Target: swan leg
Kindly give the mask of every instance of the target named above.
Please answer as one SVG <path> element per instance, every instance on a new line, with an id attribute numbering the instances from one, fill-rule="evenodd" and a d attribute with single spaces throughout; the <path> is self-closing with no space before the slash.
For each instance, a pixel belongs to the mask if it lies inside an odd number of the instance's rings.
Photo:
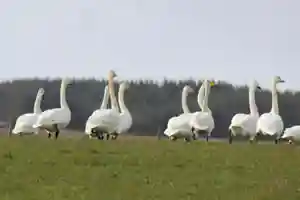
<path id="1" fill-rule="evenodd" d="M 206 142 L 208 142 L 209 138 L 209 133 L 207 133 L 206 138 Z"/>
<path id="2" fill-rule="evenodd" d="M 57 139 L 60 133 L 60 129 L 59 131 L 58 126 L 57 124 L 54 125 L 55 133 L 55 139 Z"/>
<path id="3" fill-rule="evenodd" d="M 48 130 L 45 131 L 48 133 L 48 138 L 50 139 L 52 135 L 50 131 Z"/>
<path id="4" fill-rule="evenodd" d="M 110 138 L 110 134 L 107 133 L 106 136 L 106 140 L 109 140 Z"/>
<path id="5" fill-rule="evenodd" d="M 293 142 L 291 139 L 289 140 L 288 141 L 289 144 L 293 144 Z"/>
<path id="6" fill-rule="evenodd" d="M 193 133 L 192 138 L 194 140 L 198 139 L 196 138 L 196 134 Z"/>

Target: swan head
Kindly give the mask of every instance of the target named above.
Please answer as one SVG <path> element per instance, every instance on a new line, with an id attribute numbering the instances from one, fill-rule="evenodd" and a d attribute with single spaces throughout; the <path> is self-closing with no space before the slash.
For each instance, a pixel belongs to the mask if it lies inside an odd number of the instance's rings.
<path id="1" fill-rule="evenodd" d="M 258 82 L 255 80 L 253 82 L 253 88 L 258 90 L 261 91 L 262 89 Z"/>
<path id="2" fill-rule="evenodd" d="M 120 88 L 127 89 L 129 89 L 129 83 L 126 81 L 122 81 L 120 84 Z"/>
<path id="3" fill-rule="evenodd" d="M 45 91 L 43 88 L 39 88 L 38 93 L 39 96 L 44 95 Z"/>
<path id="4" fill-rule="evenodd" d="M 282 83 L 286 82 L 279 76 L 275 76 L 273 80 L 275 84 Z"/>
<path id="5" fill-rule="evenodd" d="M 68 78 L 63 78 L 62 81 L 63 84 L 65 85 L 69 85 L 74 81 L 72 79 Z"/>
<path id="6" fill-rule="evenodd" d="M 109 75 L 108 75 L 110 79 L 113 79 L 117 77 L 117 75 L 115 71 L 114 70 L 110 70 L 109 73 Z"/>
<path id="7" fill-rule="evenodd" d="M 193 88 L 188 85 L 187 85 L 185 86 L 184 86 L 183 90 L 187 92 L 188 93 L 194 93 L 195 92 Z"/>

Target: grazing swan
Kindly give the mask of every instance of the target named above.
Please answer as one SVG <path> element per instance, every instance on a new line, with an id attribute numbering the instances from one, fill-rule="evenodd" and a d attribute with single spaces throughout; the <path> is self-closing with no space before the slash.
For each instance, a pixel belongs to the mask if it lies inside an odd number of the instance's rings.
<path id="1" fill-rule="evenodd" d="M 168 122 L 166 130 L 164 132 L 165 135 L 169 137 L 170 140 L 176 140 L 179 138 L 184 138 L 186 142 L 187 141 L 190 141 L 192 137 L 193 139 L 193 134 L 190 127 L 188 123 L 190 119 L 192 114 L 189 109 L 187 105 L 187 99 L 188 93 L 191 93 L 195 91 L 189 86 L 187 85 L 183 88 L 182 93 L 182 97 L 181 102 L 182 104 L 183 114 L 170 118 Z M 199 92 L 202 90 L 204 89 L 200 89 Z"/>
<path id="2" fill-rule="evenodd" d="M 213 81 L 205 80 L 203 84 L 204 84 L 205 90 L 205 95 L 203 101 L 203 105 L 202 103 L 203 108 L 201 112 L 195 112 L 191 118 L 189 124 L 193 133 L 197 135 L 197 137 L 201 134 L 206 134 L 206 141 L 208 141 L 208 137 L 212 134 L 211 133 L 215 126 L 214 121 L 211 110 L 209 109 L 208 104 L 208 99 L 210 92 L 211 86 L 215 86 L 215 82 Z"/>
<path id="3" fill-rule="evenodd" d="M 296 125 L 289 128 L 286 128 L 283 134 L 280 139 L 288 139 L 290 144 L 291 144 L 295 141 L 299 141 L 300 139 L 300 125 Z"/>
<path id="4" fill-rule="evenodd" d="M 256 89 L 261 90 L 261 88 L 255 79 L 249 86 L 249 106 L 250 114 L 239 113 L 233 116 L 231 123 L 229 127 L 229 142 L 231 145 L 232 141 L 232 137 L 237 135 L 250 136 L 250 141 L 253 141 L 253 138 L 255 138 L 256 132 L 256 124 L 259 117 L 259 114 L 257 106 L 255 100 L 255 93 Z"/>
<path id="5" fill-rule="evenodd" d="M 117 76 L 115 72 L 113 70 L 109 71 L 108 84 L 108 88 L 110 96 L 112 107 L 111 109 L 104 109 L 95 111 L 89 118 L 90 126 L 92 134 L 96 134 L 99 139 L 102 138 L 104 133 L 112 134 L 116 132 L 120 121 L 120 116 L 117 99 L 116 100 L 114 85 L 113 79 Z"/>
<path id="6" fill-rule="evenodd" d="M 101 111 L 99 110 L 107 109 L 109 97 L 108 90 L 108 86 L 105 86 L 104 93 L 101 105 L 99 109 L 95 110 L 91 116 L 96 112 Z M 87 134 L 88 134 L 90 139 L 95 136 L 97 135 L 93 135 L 91 131 L 91 126 L 92 126 L 90 122 L 90 117 L 89 117 L 86 123 L 85 132 Z M 103 135 L 101 136 L 99 135 L 100 138 L 98 139 L 103 139 Z"/>
<path id="7" fill-rule="evenodd" d="M 279 114 L 278 99 L 277 88 L 277 84 L 279 83 L 283 83 L 284 81 L 279 76 L 275 76 L 273 79 L 272 86 L 272 107 L 270 112 L 269 113 L 265 113 L 260 116 L 257 122 L 256 132 L 257 134 L 255 135 L 261 134 L 266 135 L 275 136 L 275 144 L 279 143 L 278 142 L 279 137 L 280 138 L 284 128 L 283 120 Z"/>
<path id="8" fill-rule="evenodd" d="M 37 93 L 36 98 L 34 104 L 33 113 L 29 113 L 23 114 L 17 118 L 15 126 L 13 130 L 12 131 L 13 134 L 21 134 L 19 135 L 28 134 L 38 134 L 38 129 L 32 127 L 36 122 L 38 118 L 38 117 L 42 112 L 41 108 L 40 107 L 41 103 L 44 93 L 45 92 L 43 88 L 40 88 Z"/>
<path id="9" fill-rule="evenodd" d="M 58 108 L 50 109 L 46 110 L 40 114 L 37 121 L 32 127 L 37 128 L 45 130 L 48 134 L 48 138 L 51 138 L 53 132 L 54 134 L 55 132 L 55 139 L 57 139 L 59 135 L 61 127 L 62 128 L 64 128 L 70 123 L 71 119 L 71 112 L 66 100 L 66 89 L 69 84 L 71 84 L 71 80 L 67 78 L 63 79 L 62 79 L 61 83 L 60 92 L 60 106 L 62 107 Z"/>
<path id="10" fill-rule="evenodd" d="M 122 82 L 119 87 L 118 96 L 119 105 L 120 109 L 120 120 L 116 133 L 110 134 L 112 135 L 112 139 L 117 139 L 117 137 L 119 134 L 127 132 L 131 127 L 132 125 L 132 117 L 128 109 L 125 104 L 124 100 L 124 96 L 125 90 L 129 89 L 129 85 L 128 82 Z"/>

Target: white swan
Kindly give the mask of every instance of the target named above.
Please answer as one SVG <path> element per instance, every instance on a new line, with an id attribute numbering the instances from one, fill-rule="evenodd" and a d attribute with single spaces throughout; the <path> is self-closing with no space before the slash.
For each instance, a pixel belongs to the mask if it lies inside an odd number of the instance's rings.
<path id="1" fill-rule="evenodd" d="M 197 137 L 201 134 L 206 134 L 206 141 L 208 141 L 208 137 L 212 134 L 211 133 L 215 126 L 214 121 L 211 110 L 209 109 L 208 104 L 208 100 L 210 92 L 210 88 L 215 85 L 215 82 L 213 81 L 205 80 L 203 84 L 204 84 L 205 90 L 205 95 L 203 101 L 202 107 L 203 107 L 202 111 L 193 113 L 193 114 L 189 122 L 189 124 L 193 133 L 197 135 Z M 202 102 L 197 102 L 200 103 Z"/>
<path id="2" fill-rule="evenodd" d="M 89 119 L 90 123 L 90 126 L 92 134 L 96 134 L 99 139 L 101 138 L 102 140 L 104 132 L 105 133 L 109 134 L 113 134 L 116 133 L 120 120 L 120 115 L 118 105 L 115 94 L 113 78 L 117 76 L 115 72 L 113 70 L 109 71 L 108 84 L 108 85 L 111 102 L 112 108 L 110 109 L 104 109 L 96 111 L 91 115 Z"/>
<path id="3" fill-rule="evenodd" d="M 53 132 L 54 134 L 55 132 L 55 139 L 57 139 L 59 135 L 61 127 L 62 128 L 64 128 L 70 123 L 71 119 L 71 112 L 66 100 L 66 89 L 69 84 L 71 84 L 71 80 L 67 78 L 63 79 L 62 79 L 61 83 L 60 92 L 60 108 L 48 109 L 41 113 L 38 118 L 36 123 L 32 127 L 37 128 L 45 130 L 48 134 L 48 138 L 51 138 Z"/>
<path id="4" fill-rule="evenodd" d="M 94 111 L 91 116 L 92 116 L 94 112 L 97 112 L 104 109 L 107 109 L 109 97 L 108 90 L 108 86 L 105 86 L 102 102 L 100 108 Z M 89 117 L 86 123 L 85 132 L 85 133 L 89 135 L 90 139 L 95 136 L 97 135 L 93 135 L 91 131 L 92 128 L 91 127 L 92 125 L 90 121 L 90 117 Z M 100 138 L 98 139 L 102 139 L 104 138 Z M 99 137 L 101 137 L 100 135 Z"/>
<path id="5" fill-rule="evenodd" d="M 125 90 L 126 90 L 130 87 L 129 86 L 128 82 L 122 82 L 119 87 L 118 96 L 119 105 L 120 109 L 119 120 L 120 120 L 117 128 L 116 133 L 110 134 L 112 135 L 112 139 L 116 139 L 119 134 L 127 132 L 131 127 L 132 125 L 132 117 L 128 109 L 125 104 L 124 100 L 124 96 Z"/>
<path id="6" fill-rule="evenodd" d="M 284 127 L 283 121 L 279 113 L 277 87 L 276 87 L 278 83 L 283 83 L 284 81 L 279 76 L 275 76 L 273 79 L 272 84 L 272 107 L 270 112 L 269 113 L 265 113 L 260 116 L 257 122 L 256 132 L 257 134 L 256 135 L 260 134 L 266 135 L 275 136 L 275 144 L 277 144 L 280 137 L 283 131 Z"/>
<path id="7" fill-rule="evenodd" d="M 185 86 L 182 91 L 182 108 L 184 113 L 174 117 L 170 118 L 168 122 L 167 127 L 164 132 L 165 135 L 169 137 L 170 140 L 176 140 L 179 138 L 184 138 L 186 142 L 192 140 L 190 139 L 195 139 L 193 134 L 191 131 L 191 127 L 189 126 L 189 122 L 193 113 L 190 113 L 190 110 L 188 109 L 187 102 L 187 97 L 188 93 L 191 93 L 195 91 L 189 86 Z M 204 87 L 203 84 L 199 90 L 198 97 L 202 99 L 201 95 L 204 95 Z"/>
<path id="8" fill-rule="evenodd" d="M 288 139 L 290 144 L 291 144 L 295 141 L 299 141 L 300 139 L 300 125 L 296 125 L 285 129 L 283 134 L 280 139 Z"/>
<path id="9" fill-rule="evenodd" d="M 12 131 L 13 134 L 21 134 L 19 135 L 28 134 L 38 134 L 38 129 L 32 127 L 36 122 L 38 118 L 38 117 L 42 111 L 40 107 L 42 99 L 43 96 L 45 91 L 44 90 L 43 88 L 40 88 L 37 93 L 36 98 L 34 104 L 33 113 L 28 113 L 20 115 L 17 119 L 15 125 L 14 129 Z"/>
<path id="10" fill-rule="evenodd" d="M 253 141 L 253 138 L 255 138 L 256 132 L 256 124 L 259 117 L 259 114 L 257 106 L 255 100 L 255 93 L 256 89 L 261 90 L 261 88 L 256 80 L 254 80 L 249 86 L 249 106 L 250 114 L 239 113 L 234 115 L 231 121 L 231 123 L 229 127 L 229 143 L 232 143 L 232 137 L 237 135 L 250 136 L 250 141 Z"/>

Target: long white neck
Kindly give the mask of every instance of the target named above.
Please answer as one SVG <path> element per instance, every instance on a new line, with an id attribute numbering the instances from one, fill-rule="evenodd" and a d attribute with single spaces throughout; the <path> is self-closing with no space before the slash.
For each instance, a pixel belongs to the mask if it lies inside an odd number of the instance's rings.
<path id="1" fill-rule="evenodd" d="M 211 112 L 211 111 L 208 106 L 208 99 L 210 91 L 210 85 L 208 81 L 207 81 L 205 85 L 205 94 L 203 102 L 203 110 L 201 111 L 206 112 L 212 113 Z"/>
<path id="2" fill-rule="evenodd" d="M 111 105 L 112 109 L 117 110 L 119 113 L 119 109 L 117 100 L 115 95 L 115 91 L 113 79 L 111 76 L 108 81 L 109 88 L 109 92 L 111 101 Z"/>
<path id="3" fill-rule="evenodd" d="M 183 113 L 191 113 L 189 108 L 188 107 L 187 102 L 188 90 L 184 88 L 182 92 L 182 95 L 181 100 Z"/>
<path id="4" fill-rule="evenodd" d="M 256 87 L 252 85 L 249 88 L 249 104 L 250 114 L 252 115 L 256 115 L 260 114 L 258 112 L 257 104 L 256 106 L 255 95 Z"/>
<path id="5" fill-rule="evenodd" d="M 69 109 L 68 102 L 67 104 L 66 97 L 66 90 L 67 84 L 63 81 L 61 82 L 60 95 L 60 104 L 61 108 L 65 108 Z"/>
<path id="6" fill-rule="evenodd" d="M 106 86 L 104 90 L 104 92 L 103 99 L 101 104 L 100 109 L 106 109 L 107 107 L 108 102 L 109 98 L 108 91 L 108 86 Z"/>
<path id="7" fill-rule="evenodd" d="M 129 111 L 125 104 L 124 99 L 125 87 L 121 84 L 119 88 L 118 94 L 118 98 L 120 109 L 122 113 L 129 113 Z"/>
<path id="8" fill-rule="evenodd" d="M 273 81 L 272 90 L 272 105 L 271 112 L 275 114 L 279 114 L 278 98 L 277 89 L 276 87 L 277 85 L 275 81 Z"/>
<path id="9" fill-rule="evenodd" d="M 203 104 L 205 92 L 205 87 L 206 81 L 204 81 L 199 89 L 197 98 L 197 102 L 201 110 L 203 111 Z"/>
<path id="10" fill-rule="evenodd" d="M 44 95 L 38 92 L 34 103 L 33 112 L 37 114 L 42 112 L 40 105 L 41 105 L 41 101 L 43 96 Z"/>

